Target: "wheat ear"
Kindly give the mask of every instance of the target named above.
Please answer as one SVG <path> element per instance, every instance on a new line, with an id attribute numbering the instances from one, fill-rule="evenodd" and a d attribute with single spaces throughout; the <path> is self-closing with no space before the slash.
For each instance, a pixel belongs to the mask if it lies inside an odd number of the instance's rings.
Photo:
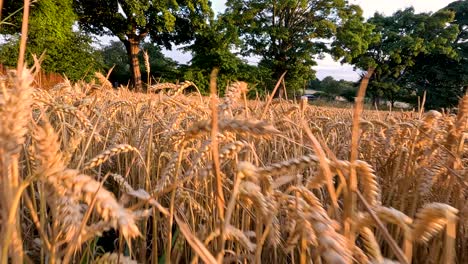
<path id="1" fill-rule="evenodd" d="M 95 259 L 93 263 L 98 264 L 137 264 L 137 261 L 132 260 L 131 258 L 123 255 L 119 253 L 105 253 L 105 254 L 96 259 Z"/>
<path id="2" fill-rule="evenodd" d="M 412 238 L 416 241 L 421 242 L 427 243 L 430 239 L 443 230 L 443 229 L 448 223 L 450 218 L 456 218 L 456 214 L 458 213 L 458 210 L 446 204 L 438 203 L 433 203 L 425 205 L 421 210 L 417 212 L 416 219 L 413 224 Z"/>
<path id="3" fill-rule="evenodd" d="M 125 153 L 131 151 L 139 152 L 138 151 L 135 147 L 127 144 L 121 144 L 112 147 L 106 150 L 92 159 L 86 163 L 83 169 L 85 169 L 84 170 L 93 168 L 98 166 L 102 164 L 110 158 L 121 153 Z"/>

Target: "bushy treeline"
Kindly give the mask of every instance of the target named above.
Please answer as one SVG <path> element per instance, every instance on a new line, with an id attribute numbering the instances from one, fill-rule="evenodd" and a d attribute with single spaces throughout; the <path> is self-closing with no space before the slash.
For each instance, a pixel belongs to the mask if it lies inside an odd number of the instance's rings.
<path id="1" fill-rule="evenodd" d="M 285 83 L 291 95 L 302 90 L 316 79 L 313 67 L 318 59 L 328 53 L 337 61 L 351 64 L 363 72 L 373 67 L 375 71 L 368 89 L 368 95 L 375 104 L 381 100 L 416 102 L 418 97 L 426 93 L 428 107 L 435 108 L 455 105 L 459 97 L 465 93 L 468 82 L 468 16 L 468 0 L 456 1 L 434 13 L 417 13 L 411 8 L 398 11 L 389 17 L 378 13 L 367 20 L 363 19 L 361 7 L 342 0 L 321 0 L 317 1 L 297 0 L 227 0 L 225 13 L 215 15 L 208 0 L 141 1 L 75 0 L 43 0 L 32 3 L 28 44 L 29 63 L 33 62 L 31 54 L 45 54 L 42 67 L 45 71 L 63 74 L 73 80 L 90 77 L 94 71 L 107 71 L 113 68 L 111 78 L 112 83 L 129 84 L 139 91 L 151 82 L 192 80 L 204 92 L 208 90 L 209 74 L 214 67 L 220 68 L 218 80 L 221 92 L 231 80 L 242 80 L 251 83 L 253 95 L 271 91 L 282 74 L 286 72 Z M 17 59 L 17 50 L 21 21 L 21 1 L 6 0 L 3 7 L 0 31 L 3 40 L 0 49 L 0 63 L 13 67 Z M 172 48 L 182 45 L 193 57 L 186 66 L 162 55 L 162 48 Z M 344 95 L 352 100 L 353 89 L 329 82 L 331 94 Z M 100 39 L 95 36 L 114 36 L 119 40 L 104 46 L 92 44 Z M 146 70 L 143 52 L 148 52 L 150 75 Z M 254 57 L 260 61 L 255 65 L 249 64 L 246 60 Z"/>

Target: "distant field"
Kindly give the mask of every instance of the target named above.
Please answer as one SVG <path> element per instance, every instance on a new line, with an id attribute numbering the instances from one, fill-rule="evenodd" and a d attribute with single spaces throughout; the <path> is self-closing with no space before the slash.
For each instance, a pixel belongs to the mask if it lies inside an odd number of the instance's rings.
<path id="1" fill-rule="evenodd" d="M 360 116 L 358 135 L 359 143 L 357 160 L 350 162 L 353 109 L 324 107 L 274 100 L 270 102 L 244 100 L 245 86 L 236 82 L 228 90 L 226 97 L 217 99 L 210 108 L 210 98 L 196 94 L 184 95 L 183 90 L 187 85 L 161 84 L 154 87 L 152 94 L 137 93 L 124 89 L 114 90 L 103 78 L 100 84 L 81 83 L 77 84 L 63 83 L 48 91 L 28 87 L 26 75 L 21 78 L 8 78 L 0 94 L 0 169 L 1 182 L 0 224 L 9 226 L 9 233 L 1 234 L 3 259 L 7 250 L 14 250 L 33 263 L 48 262 L 146 263 L 335 263 L 468 263 L 468 209 L 467 204 L 468 176 L 468 94 L 463 98 L 457 114 L 374 111 L 365 110 Z"/>

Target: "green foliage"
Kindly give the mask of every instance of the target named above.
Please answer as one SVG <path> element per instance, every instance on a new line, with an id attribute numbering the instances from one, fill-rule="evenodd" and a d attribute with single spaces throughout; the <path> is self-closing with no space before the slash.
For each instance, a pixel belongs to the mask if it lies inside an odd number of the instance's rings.
<path id="1" fill-rule="evenodd" d="M 100 51 L 106 70 L 112 69 L 110 77 L 110 81 L 125 85 L 129 83 L 131 76 L 127 53 L 124 44 L 119 41 L 113 41 L 108 45 L 104 46 Z M 150 78 L 160 81 L 175 81 L 178 79 L 179 75 L 177 68 L 177 63 L 173 60 L 164 56 L 159 46 L 152 43 L 144 42 L 140 48 L 148 53 L 150 68 Z M 147 78 L 147 73 L 144 64 L 144 59 L 142 54 L 139 56 L 140 66 L 143 70 L 143 78 Z"/>
<path id="2" fill-rule="evenodd" d="M 191 51 L 192 55 L 191 61 L 186 73 L 184 74 L 184 78 L 195 82 L 201 91 L 206 93 L 209 89 L 209 75 L 214 66 L 220 69 L 218 76 L 218 89 L 223 90 L 230 80 L 237 78 L 233 75 L 239 70 L 239 65 L 243 63 L 236 55 L 231 52 L 233 45 L 237 40 L 237 34 L 235 28 L 224 22 L 222 17 L 215 20 L 212 19 L 206 27 L 195 34 L 195 42 L 184 49 L 187 51 Z"/>
<path id="3" fill-rule="evenodd" d="M 375 67 L 375 71 L 368 88 L 368 94 L 372 96 L 375 103 L 379 97 L 384 97 L 393 103 L 397 98 L 401 98 L 403 94 L 410 94 L 405 90 L 409 87 L 405 80 L 410 74 L 411 69 L 418 64 L 419 58 L 427 56 L 440 56 L 444 58 L 456 58 L 457 54 L 456 49 L 450 45 L 456 38 L 459 31 L 456 25 L 448 24 L 454 20 L 454 13 L 446 10 L 442 10 L 433 14 L 423 13 L 415 15 L 413 7 L 398 11 L 391 16 L 386 17 L 378 13 L 367 21 L 375 26 L 372 36 L 374 41 L 370 43 L 367 52 L 355 58 L 353 62 L 356 66 L 364 70 L 370 67 Z"/>
<path id="4" fill-rule="evenodd" d="M 112 68 L 112 71 L 109 79 L 112 83 L 117 82 L 124 85 L 128 83 L 130 79 L 130 66 L 128 62 L 128 57 L 126 52 L 125 47 L 122 42 L 116 41 L 112 41 L 110 44 L 105 46 L 100 49 L 100 52 L 104 62 L 105 70 L 108 71 Z"/>
<path id="5" fill-rule="evenodd" d="M 101 35 L 112 35 L 118 37 L 121 42 L 125 45 L 132 75 L 132 82 L 136 88 L 141 88 L 141 83 L 140 64 L 137 57 L 140 50 L 138 45 L 148 36 L 151 38 L 152 42 L 158 45 L 162 45 L 169 49 L 175 44 L 186 43 L 193 39 L 195 33 L 205 26 L 207 18 L 212 17 L 212 11 L 207 0 L 175 0 L 167 1 L 145 0 L 73 0 L 74 4 L 75 10 L 79 18 L 79 24 L 85 31 Z"/>
<path id="6" fill-rule="evenodd" d="M 73 12 L 71 0 L 41 0 L 32 6 L 29 24 L 27 59 L 29 65 L 33 63 L 31 54 L 41 55 L 44 51 L 46 55 L 41 66 L 46 72 L 62 73 L 72 80 L 77 80 L 83 78 L 88 73 L 99 69 L 102 65 L 101 60 L 91 45 L 92 39 L 79 32 L 74 32 L 72 28 L 75 20 L 75 16 Z M 19 33 L 21 25 L 21 18 L 22 12 L 17 12 L 2 29 L 3 36 L 7 39 L 7 43 L 0 48 L 0 63 L 13 68 L 17 64 L 19 45 Z M 1 16 L 4 17 L 20 8 L 17 3 L 23 1 L 5 1 L 6 8 Z"/>
<path id="7" fill-rule="evenodd" d="M 344 80 L 335 80 L 332 76 L 328 76 L 321 80 L 316 79 L 309 82 L 308 87 L 310 89 L 319 91 L 324 94 L 320 97 L 325 97 L 334 98 L 337 96 L 342 96 L 349 101 L 353 101 L 357 91 L 357 87 L 356 83 Z"/>
<path id="8" fill-rule="evenodd" d="M 450 4 L 440 12 L 453 12 L 455 16 L 451 24 L 458 29 L 458 33 L 446 44 L 446 48 L 450 48 L 456 52 L 456 57 L 447 56 L 443 54 L 434 53 L 421 55 L 416 58 L 415 66 L 410 70 L 405 78 L 406 83 L 421 96 L 426 91 L 426 108 L 435 108 L 456 106 L 460 97 L 464 95 L 468 82 L 468 46 L 467 42 L 468 38 L 468 1 L 457 1 Z"/>
<path id="9" fill-rule="evenodd" d="M 162 81 L 175 81 L 179 76 L 178 68 L 178 63 L 172 59 L 165 56 L 162 52 L 160 46 L 153 43 L 148 42 L 144 42 L 141 46 L 141 50 L 147 52 L 149 59 L 150 68 L 151 74 L 151 79 L 161 80 Z M 144 64 L 144 60 L 143 55 L 141 52 L 139 58 L 141 67 L 143 68 L 143 78 L 146 78 L 147 73 Z"/>
<path id="10" fill-rule="evenodd" d="M 256 54 L 262 58 L 261 66 L 272 68 L 271 85 L 287 70 L 286 80 L 288 88 L 295 89 L 302 89 L 307 81 L 314 78 L 315 74 L 311 67 L 316 65 L 316 56 L 325 53 L 332 53 L 337 60 L 349 61 L 367 48 L 368 36 L 371 28 L 363 23 L 362 12 L 358 6 L 350 5 L 345 0 L 320 0 L 316 1 L 298 0 L 227 0 L 227 14 L 232 24 L 239 27 L 243 42 L 242 53 L 246 55 Z"/>
<path id="11" fill-rule="evenodd" d="M 366 52 L 369 48 L 369 44 L 377 40 L 376 36 L 371 33 L 375 29 L 373 24 L 363 22 L 362 11 L 360 7 L 355 5 L 350 5 L 349 7 L 345 8 L 341 11 L 342 23 L 336 30 L 336 37 L 331 46 L 331 54 L 335 60 L 341 60 L 342 63 L 350 63 L 355 58 Z"/>
<path id="12" fill-rule="evenodd" d="M 221 16 L 216 19 L 211 19 L 209 24 L 195 34 L 195 42 L 184 49 L 187 51 L 191 51 L 192 55 L 191 65 L 203 69 L 210 69 L 214 67 L 219 67 L 221 71 L 236 71 L 241 60 L 234 54 L 231 51 L 239 41 L 237 29 L 225 19 L 226 18 Z"/>
<path id="13" fill-rule="evenodd" d="M 223 94 L 226 87 L 233 81 L 239 80 L 250 83 L 251 95 L 264 94 L 263 90 L 266 85 L 265 80 L 269 79 L 270 72 L 266 71 L 264 67 L 259 67 L 248 64 L 231 51 L 239 44 L 238 31 L 234 25 L 230 24 L 226 16 L 219 16 L 216 20 L 213 18 L 207 26 L 195 34 L 195 40 L 193 44 L 186 47 L 185 51 L 191 51 L 192 55 L 190 66 L 185 66 L 182 70 L 184 72 L 184 79 L 194 81 L 201 91 L 206 94 L 209 89 L 209 76 L 211 71 L 215 66 L 220 69 L 218 76 L 218 90 L 220 94 Z"/>
<path id="14" fill-rule="evenodd" d="M 266 68 L 248 64 L 242 61 L 240 61 L 235 71 L 230 72 L 220 71 L 217 80 L 218 94 L 223 95 L 227 86 L 234 81 L 244 81 L 249 83 L 249 92 L 248 97 L 253 98 L 259 96 L 261 97 L 265 95 L 267 91 L 267 81 L 271 75 L 271 70 Z M 183 65 L 179 69 L 183 74 L 182 79 L 191 81 L 195 83 L 202 93 L 206 95 L 209 94 L 209 77 L 212 69 L 205 68 L 207 69 L 198 68 L 193 66 Z"/>
<path id="15" fill-rule="evenodd" d="M 207 0 L 177 0 L 165 1 L 143 0 L 73 0 L 76 13 L 78 14 L 80 24 L 86 31 L 101 35 L 112 35 L 117 37 L 123 42 L 137 36 L 140 40 L 149 35 L 154 43 L 164 46 L 170 50 L 172 43 L 178 44 L 185 43 L 193 38 L 194 33 L 205 25 L 205 19 L 213 14 Z"/>
<path id="16" fill-rule="evenodd" d="M 354 90 L 355 86 L 356 85 L 352 82 L 343 80 L 336 80 L 332 77 L 330 76 L 326 76 L 320 83 L 319 89 L 331 95 L 338 96 L 342 94 L 344 90 Z"/>

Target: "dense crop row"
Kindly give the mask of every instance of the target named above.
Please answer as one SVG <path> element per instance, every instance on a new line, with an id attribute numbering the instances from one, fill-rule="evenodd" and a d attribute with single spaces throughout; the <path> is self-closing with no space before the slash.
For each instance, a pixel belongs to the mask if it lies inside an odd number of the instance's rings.
<path id="1" fill-rule="evenodd" d="M 59 263 L 90 261 L 106 263 L 158 262 L 185 263 L 211 262 L 242 263 L 403 263 L 467 263 L 468 209 L 466 204 L 468 165 L 468 96 L 462 98 L 457 113 L 364 111 L 360 116 L 358 134 L 352 131 L 353 113 L 351 109 L 336 109 L 278 100 L 267 102 L 246 100 L 247 86 L 243 83 L 234 83 L 223 98 L 208 98 L 195 94 L 183 95 L 182 90 L 190 84 L 154 86 L 152 90 L 159 93 L 135 93 L 123 88 L 114 91 L 101 75 L 101 84 L 85 83 L 63 83 L 48 91 L 32 88 L 30 72 L 24 71 L 21 76 L 11 74 L 1 82 L 0 105 L 0 235 L 2 260 Z M 353 135 L 359 139 L 356 160 L 350 159 Z"/>

